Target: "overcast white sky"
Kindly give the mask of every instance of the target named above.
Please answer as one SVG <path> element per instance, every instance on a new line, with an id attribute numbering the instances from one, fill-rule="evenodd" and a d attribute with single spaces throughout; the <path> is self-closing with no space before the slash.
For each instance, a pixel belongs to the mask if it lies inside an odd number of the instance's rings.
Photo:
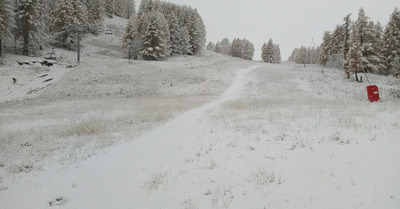
<path id="1" fill-rule="evenodd" d="M 260 59 L 260 51 L 262 44 L 272 38 L 274 42 L 280 45 L 283 60 L 286 60 L 294 48 L 300 47 L 302 45 L 309 46 L 313 46 L 312 39 L 313 37 L 316 45 L 320 44 L 324 31 L 328 30 L 332 31 L 337 24 L 341 24 L 344 16 L 349 13 L 352 13 L 352 19 L 356 20 L 359 8 L 363 6 L 367 14 L 374 21 L 380 21 L 384 26 L 388 22 L 390 14 L 393 12 L 395 7 L 400 7 L 400 0 L 166 0 L 174 3 L 191 6 L 197 8 L 206 26 L 207 32 L 207 42 L 211 41 L 215 43 L 226 37 L 232 41 L 235 37 L 248 39 L 255 45 L 256 51 L 254 58 L 256 60 Z M 141 1 L 137 0 L 137 8 Z"/>

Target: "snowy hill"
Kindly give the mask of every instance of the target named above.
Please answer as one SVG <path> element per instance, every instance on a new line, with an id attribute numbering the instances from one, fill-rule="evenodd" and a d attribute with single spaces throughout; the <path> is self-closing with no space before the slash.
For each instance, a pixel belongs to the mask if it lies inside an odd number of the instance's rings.
<path id="1" fill-rule="evenodd" d="M 400 161 L 398 155 L 400 140 L 399 79 L 372 75 L 368 78 L 380 88 L 381 102 L 368 103 L 366 93 L 366 83 L 357 83 L 346 79 L 344 73 L 336 69 L 324 69 L 317 66 L 299 66 L 289 63 L 275 65 L 241 60 L 206 51 L 198 56 L 172 57 L 163 62 L 148 62 L 123 59 L 119 47 L 125 23 L 121 18 L 106 19 L 104 31 L 97 36 L 86 35 L 83 40 L 81 63 L 76 65 L 76 52 L 56 49 L 58 63 L 50 67 L 45 67 L 35 61 L 43 61 L 42 57 L 28 57 L 6 54 L 0 70 L 0 204 L 3 209 L 38 208 L 131 208 L 312 208 L 379 208 L 392 209 L 400 207 Z M 110 27 L 113 34 L 104 34 Z M 21 65 L 17 61 L 30 63 Z"/>

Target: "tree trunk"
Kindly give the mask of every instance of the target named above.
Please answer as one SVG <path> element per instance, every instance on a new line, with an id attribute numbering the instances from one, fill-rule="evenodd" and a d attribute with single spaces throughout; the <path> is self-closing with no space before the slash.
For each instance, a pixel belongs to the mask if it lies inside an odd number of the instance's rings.
<path id="1" fill-rule="evenodd" d="M 357 77 L 357 72 L 355 72 L 356 81 L 359 82 L 358 75 Z"/>
<path id="2" fill-rule="evenodd" d="M 24 47 L 23 51 L 24 55 L 28 55 L 29 53 L 29 47 L 28 49 L 29 45 L 29 18 L 27 17 L 25 17 L 24 24 L 25 22 L 25 27 L 23 32 L 24 40 Z"/>
<path id="3" fill-rule="evenodd" d="M 67 46 L 66 41 L 68 37 L 68 33 L 66 32 L 63 33 L 63 38 L 62 42 L 65 49 Z"/>

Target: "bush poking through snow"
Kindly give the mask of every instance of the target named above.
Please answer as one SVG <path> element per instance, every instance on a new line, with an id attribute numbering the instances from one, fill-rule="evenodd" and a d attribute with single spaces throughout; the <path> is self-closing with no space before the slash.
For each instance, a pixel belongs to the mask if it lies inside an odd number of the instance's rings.
<path id="1" fill-rule="evenodd" d="M 91 120 L 79 122 L 71 125 L 61 134 L 64 136 L 68 136 L 66 137 L 73 136 L 82 136 L 97 135 L 104 132 L 106 128 L 106 126 L 107 125 L 103 124 L 97 120 L 93 119 L 91 119 Z"/>
<path id="2" fill-rule="evenodd" d="M 260 186 L 269 185 L 275 181 L 275 172 L 273 171 L 268 171 L 265 169 L 261 169 L 259 166 L 256 172 L 252 172 L 252 177 L 259 187 Z"/>
<path id="3" fill-rule="evenodd" d="M 190 199 L 184 200 L 183 205 L 184 203 L 184 209 L 197 209 L 200 207 L 196 206 L 198 205 L 194 203 L 192 199 L 188 198 Z"/>
<path id="4" fill-rule="evenodd" d="M 28 173 L 33 170 L 33 166 L 29 164 L 21 164 L 23 165 L 18 165 L 10 167 L 10 173 L 18 174 L 19 173 Z"/>
<path id="5" fill-rule="evenodd" d="M 160 174 L 153 175 L 145 184 L 145 186 L 149 193 L 154 190 L 158 190 L 162 185 L 167 183 L 167 174 L 159 173 Z"/>

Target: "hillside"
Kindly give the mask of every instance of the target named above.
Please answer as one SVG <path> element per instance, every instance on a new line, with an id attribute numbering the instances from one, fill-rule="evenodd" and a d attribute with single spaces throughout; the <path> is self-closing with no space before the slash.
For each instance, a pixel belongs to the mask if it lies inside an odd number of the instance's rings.
<path id="1" fill-rule="evenodd" d="M 224 56 L 205 50 L 198 56 L 171 57 L 162 62 L 133 61 L 122 58 L 119 47 L 125 23 L 121 18 L 106 19 L 105 29 L 112 28 L 112 34 L 86 35 L 83 40 L 81 63 L 77 65 L 75 52 L 56 49 L 58 63 L 50 67 L 30 62 L 21 66 L 16 62 L 43 61 L 43 57 L 28 57 L 6 54 L 0 69 L 0 202 L 1 208 L 82 208 L 183 208 L 187 209 L 206 208 L 377 208 L 392 209 L 400 207 L 400 161 L 398 157 L 400 128 L 400 112 L 399 105 L 400 79 L 371 75 L 368 79 L 380 88 L 381 102 L 368 103 L 365 87 L 369 84 L 348 80 L 340 70 L 286 63 L 279 65 L 247 61 Z"/>

